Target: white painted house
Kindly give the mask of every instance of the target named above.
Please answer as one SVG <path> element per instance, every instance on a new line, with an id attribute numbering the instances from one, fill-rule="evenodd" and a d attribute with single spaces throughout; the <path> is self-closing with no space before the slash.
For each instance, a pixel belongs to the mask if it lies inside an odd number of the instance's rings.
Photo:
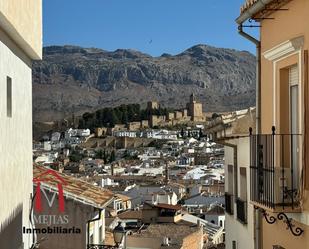
<path id="1" fill-rule="evenodd" d="M 226 248 L 236 248 L 240 249 L 255 248 L 254 241 L 255 232 L 254 225 L 254 208 L 250 201 L 250 148 L 249 127 L 253 127 L 255 130 L 255 109 L 250 108 L 246 110 L 224 115 L 208 126 L 208 130 L 212 136 L 213 140 L 224 145 L 225 167 L 225 226 L 225 232 L 226 230 L 225 242 Z"/>
<path id="2" fill-rule="evenodd" d="M 22 234 L 22 226 L 29 226 L 29 220 L 30 204 L 32 192 L 32 61 L 42 59 L 42 0 L 29 0 L 25 1 L 15 0 L 1 0 L 0 3 L 0 115 L 0 174 L 1 178 L 0 183 L 0 249 L 5 248 L 9 249 L 14 248 L 29 248 L 32 244 L 32 236 Z"/>

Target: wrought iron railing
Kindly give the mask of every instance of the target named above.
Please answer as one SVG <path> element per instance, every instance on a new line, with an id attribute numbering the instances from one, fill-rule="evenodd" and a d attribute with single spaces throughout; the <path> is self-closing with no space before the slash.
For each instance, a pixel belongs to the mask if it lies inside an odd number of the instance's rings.
<path id="1" fill-rule="evenodd" d="M 119 247 L 117 246 L 104 245 L 100 244 L 88 244 L 87 247 L 87 249 L 119 249 Z"/>
<path id="2" fill-rule="evenodd" d="M 300 161 L 299 156 L 301 134 L 275 134 L 275 127 L 272 127 L 272 134 L 252 134 L 252 129 L 250 129 L 250 176 L 251 180 L 250 193 L 250 199 L 267 207 L 274 209 L 276 206 L 285 207 L 289 206 L 293 209 L 299 204 L 298 193 L 300 181 L 299 172 L 299 165 Z"/>
<path id="3" fill-rule="evenodd" d="M 230 193 L 225 193 L 225 210 L 228 214 L 232 215 L 233 213 L 233 195 L 229 194 Z"/>
<path id="4" fill-rule="evenodd" d="M 239 198 L 237 198 L 236 201 L 236 208 L 237 218 L 241 223 L 246 224 L 247 224 L 247 202 Z"/>

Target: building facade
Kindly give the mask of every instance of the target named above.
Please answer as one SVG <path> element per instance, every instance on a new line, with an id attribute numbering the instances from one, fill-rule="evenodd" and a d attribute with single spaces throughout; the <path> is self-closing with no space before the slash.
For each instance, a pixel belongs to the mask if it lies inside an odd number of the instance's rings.
<path id="1" fill-rule="evenodd" d="M 105 226 L 105 213 L 106 209 L 114 200 L 114 193 L 102 188 L 68 175 L 36 165 L 33 170 L 34 179 L 33 184 L 35 196 L 33 203 L 34 208 L 32 218 L 32 222 L 34 226 L 30 225 L 22 229 L 28 235 L 35 235 L 36 240 L 39 244 L 39 248 L 44 249 L 74 249 L 95 248 L 102 247 L 104 243 L 106 231 Z M 49 229 L 49 232 L 43 232 Z"/>
<path id="2" fill-rule="evenodd" d="M 252 127 L 254 132 L 255 122 L 255 108 L 250 108 L 245 110 L 241 110 L 226 114 L 218 117 L 208 124 L 207 129 L 212 140 L 224 145 L 225 166 L 225 239 L 226 248 L 254 248 L 254 205 L 249 202 L 250 186 L 250 148 L 249 127 Z"/>
<path id="3" fill-rule="evenodd" d="M 0 186 L 0 195 L 1 199 L 0 210 L 0 248 L 29 248 L 32 244 L 32 236 L 24 234 L 22 234 L 22 227 L 29 225 L 30 204 L 32 196 L 32 69 L 31 71 L 32 60 L 38 60 L 42 58 L 42 4 L 41 0 L 18 1 L 19 0 L 4 0 L 0 2 L 0 83 L 1 87 L 0 96 L 0 134 L 1 138 L 0 143 L 0 173 L 1 177 Z"/>
<path id="4" fill-rule="evenodd" d="M 237 19 L 240 34 L 254 43 L 257 48 L 257 80 L 256 84 L 257 94 L 257 130 L 249 135 L 250 165 L 250 203 L 255 207 L 254 223 L 254 248 L 304 248 L 309 246 L 309 164 L 308 157 L 309 139 L 308 135 L 309 129 L 309 101 L 308 70 L 309 28 L 307 24 L 309 9 L 309 2 L 305 0 L 276 1 L 270 0 L 253 0 L 245 2 L 241 9 L 240 15 Z M 249 30 L 245 30 L 245 23 L 248 19 L 255 20 L 260 28 L 260 39 L 252 37 Z"/>

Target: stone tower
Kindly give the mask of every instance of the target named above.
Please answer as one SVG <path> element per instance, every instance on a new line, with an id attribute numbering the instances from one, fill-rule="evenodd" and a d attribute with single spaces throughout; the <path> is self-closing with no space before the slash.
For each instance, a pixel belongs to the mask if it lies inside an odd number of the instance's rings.
<path id="1" fill-rule="evenodd" d="M 199 121 L 203 119 L 203 116 L 202 103 L 197 102 L 194 94 L 193 92 L 190 96 L 190 100 L 188 104 L 187 103 L 188 115 L 192 117 L 191 118 L 192 121 Z"/>

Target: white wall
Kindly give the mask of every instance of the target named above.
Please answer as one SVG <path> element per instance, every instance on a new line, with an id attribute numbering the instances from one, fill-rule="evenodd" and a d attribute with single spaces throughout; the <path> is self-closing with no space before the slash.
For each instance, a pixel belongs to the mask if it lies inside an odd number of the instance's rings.
<path id="1" fill-rule="evenodd" d="M 247 217 L 247 224 L 242 224 L 237 220 L 236 211 L 236 204 L 234 201 L 234 214 L 230 215 L 226 213 L 225 223 L 226 237 L 226 249 L 232 249 L 232 240 L 236 241 L 236 249 L 245 249 L 254 248 L 254 230 L 253 225 L 254 221 L 253 219 L 254 215 L 254 210 L 252 204 L 248 204 Z M 239 196 L 241 186 L 240 185 L 240 178 L 239 167 L 247 167 L 247 203 L 251 202 L 250 201 L 250 170 L 249 166 L 250 164 L 249 142 L 249 138 L 243 138 L 235 140 L 229 142 L 237 145 L 237 161 L 238 187 L 238 194 Z M 232 148 L 225 146 L 225 172 L 227 172 L 227 164 L 235 165 L 233 159 L 234 157 Z M 232 179 L 228 179 L 228 175 L 226 173 L 226 183 L 225 189 L 227 192 L 227 183 Z M 235 194 L 235 188 L 234 191 Z"/>
<path id="2" fill-rule="evenodd" d="M 102 244 L 102 243 L 105 239 L 105 209 L 101 211 L 101 219 L 96 221 L 91 225 L 92 229 L 90 229 L 90 235 L 93 235 L 93 239 L 94 239 L 93 243 L 96 244 Z M 101 229 L 102 234 L 101 235 L 102 241 L 99 240 L 100 236 L 99 234 L 100 230 L 99 227 L 102 227 L 102 231 Z M 94 218 L 98 218 L 98 215 L 97 217 Z"/>
<path id="3" fill-rule="evenodd" d="M 0 231 L 5 228 L 5 223 L 14 217 L 13 211 L 19 205 L 23 204 L 23 225 L 29 227 L 28 217 L 29 213 L 30 193 L 32 193 L 32 81 L 30 61 L 11 41 L 0 28 L 0 174 L 1 178 L 0 183 Z M 12 118 L 7 117 L 6 103 L 7 99 L 6 92 L 6 76 L 12 77 Z M 25 248 L 29 248 L 29 243 L 30 235 L 24 236 Z"/>

